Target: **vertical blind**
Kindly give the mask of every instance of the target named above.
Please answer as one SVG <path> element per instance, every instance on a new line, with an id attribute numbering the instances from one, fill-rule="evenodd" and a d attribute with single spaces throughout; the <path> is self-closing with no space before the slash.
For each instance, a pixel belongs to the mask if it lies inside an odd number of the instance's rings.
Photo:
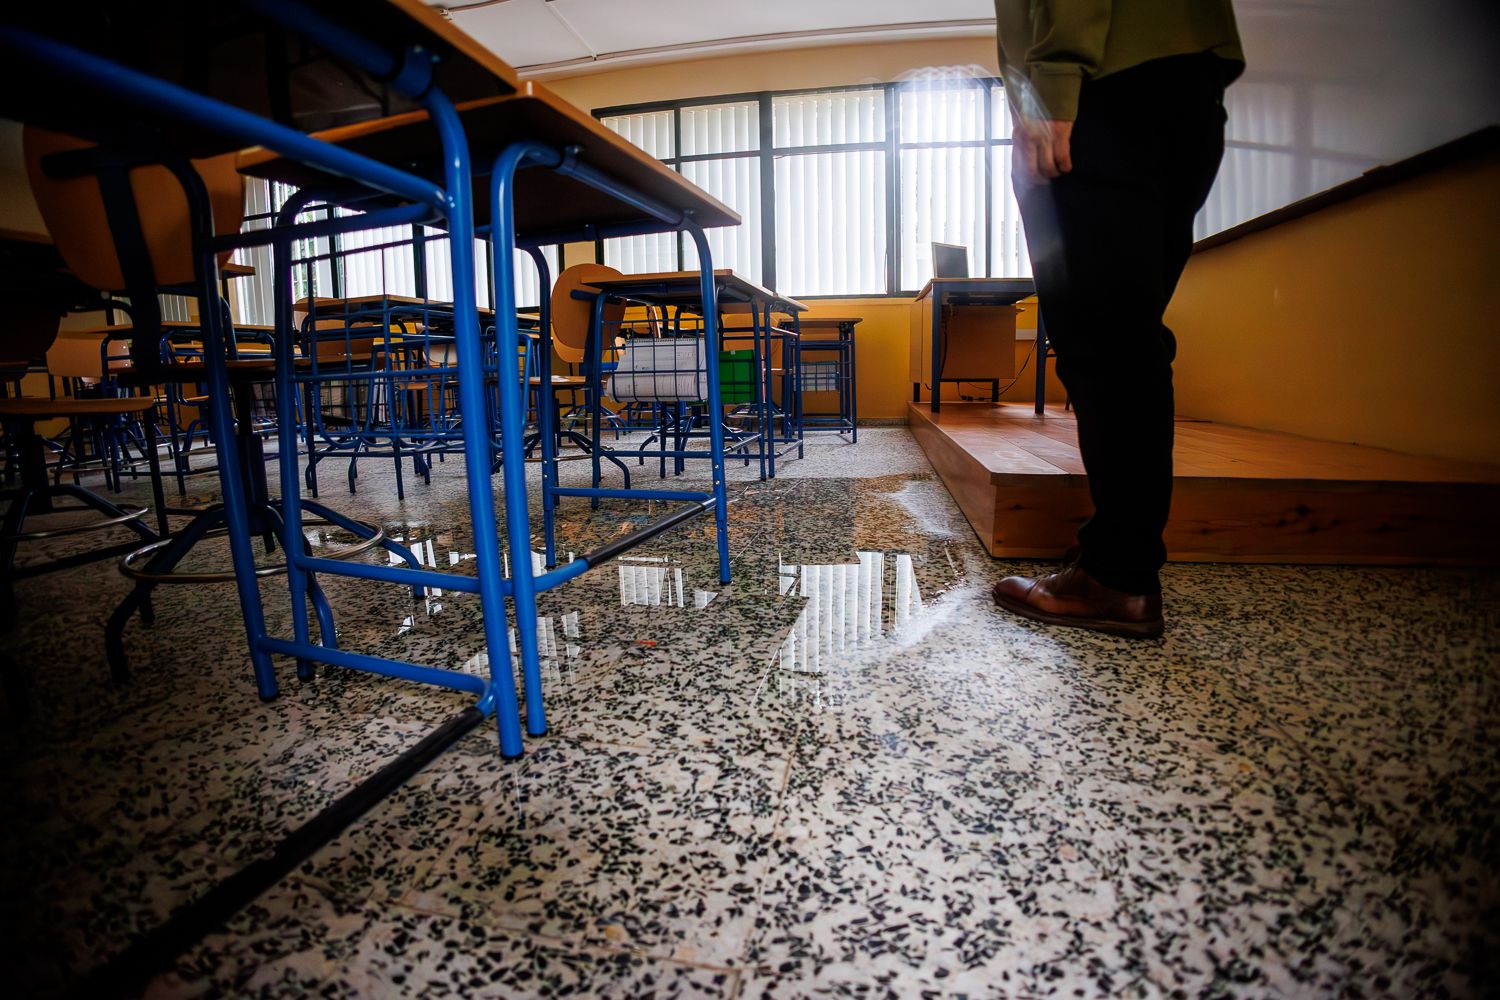
<path id="1" fill-rule="evenodd" d="M 415 296 L 417 292 L 414 257 L 411 244 L 413 233 L 411 225 L 384 227 L 343 233 L 338 236 L 339 254 L 336 259 L 340 275 L 340 290 L 343 297 L 350 298 L 381 294 L 405 296 Z M 361 214 L 340 208 L 335 211 L 338 216 L 345 217 Z"/>
<path id="2" fill-rule="evenodd" d="M 984 109 L 985 93 L 976 85 L 949 86 L 939 81 L 907 87 L 899 93 L 900 151 L 900 176 L 901 288 L 920 288 L 932 275 L 930 244 L 935 241 L 968 247 L 970 274 L 990 274 L 985 234 L 987 188 Z"/>
<path id="3" fill-rule="evenodd" d="M 741 226 L 710 229 L 706 233 L 714 266 L 729 268 L 755 282 L 762 281 L 762 190 L 759 152 L 760 142 L 760 118 L 758 101 L 748 101 L 682 108 L 680 115 L 682 172 L 686 178 L 734 210 L 743 218 Z M 695 268 L 700 265 L 695 242 L 685 235 L 682 239 L 684 268 Z"/>
<path id="4" fill-rule="evenodd" d="M 678 247 L 676 234 L 656 234 L 652 235 L 604 241 L 604 263 L 626 273 L 651 273 L 678 270 Z M 602 119 L 602 123 L 654 157 L 669 162 L 676 161 L 676 112 L 669 110 Z"/>
<path id="5" fill-rule="evenodd" d="M 1010 105 L 1001 86 L 991 86 L 991 135 L 996 140 L 991 142 L 991 224 L 990 243 L 992 254 L 991 275 L 1005 277 L 1029 277 L 1033 273 L 1018 203 L 1011 182 L 1011 172 L 1013 161 L 1013 146 L 1008 140 L 1012 132 L 1012 117 Z M 1002 136 L 1008 141 L 997 141 Z"/>
<path id="6" fill-rule="evenodd" d="M 1299 177 L 1298 172 L 1330 165 L 1348 165 L 1299 152 L 1306 145 L 1298 137 L 1299 119 L 1298 87 L 1280 82 L 1243 81 L 1230 87 L 1223 99 L 1230 117 L 1224 138 L 1224 161 L 1209 198 L 1193 225 L 1194 237 L 1201 238 L 1281 207 L 1301 190 L 1314 190 L 1324 184 L 1311 184 L 1312 177 Z"/>
<path id="7" fill-rule="evenodd" d="M 772 100 L 775 156 L 777 284 L 789 294 L 876 295 L 886 290 L 887 230 L 887 151 L 870 146 L 886 139 L 885 91 L 881 89 L 778 96 Z"/>
<path id="8" fill-rule="evenodd" d="M 234 261 L 254 267 L 255 274 L 231 281 L 234 320 L 238 323 L 272 325 L 274 320 L 273 291 L 274 260 L 271 246 L 258 246 L 236 250 Z M 292 242 L 294 300 L 333 293 L 332 241 L 328 236 L 315 239 L 300 239 Z M 269 228 L 273 219 L 297 190 L 282 183 L 250 180 L 245 189 L 246 218 L 243 229 L 251 231 Z M 297 222 L 312 221 L 326 217 L 328 209 L 315 206 L 299 215 Z"/>
<path id="9" fill-rule="evenodd" d="M 414 229 L 410 225 L 359 230 L 334 236 L 293 242 L 293 262 L 319 260 L 294 266 L 293 293 L 295 300 L 315 295 L 351 297 L 380 294 L 416 297 L 421 294 Z M 237 250 L 234 260 L 255 267 L 255 275 L 235 279 L 233 286 L 234 319 L 237 323 L 270 325 L 273 321 L 273 255 L 270 247 L 254 247 Z M 423 229 L 425 296 L 436 301 L 452 301 L 452 272 L 448 237 L 437 230 Z M 296 190 L 284 184 L 252 181 L 246 187 L 246 230 L 264 229 Z M 540 300 L 539 273 L 529 254 L 515 253 L 517 307 L 536 306 Z M 475 240 L 475 273 L 478 304 L 485 309 L 491 305 L 488 243 L 482 239 Z M 299 222 L 327 217 L 328 208 L 315 207 L 299 216 Z M 543 248 L 554 280 L 557 275 L 558 249 Z M 356 216 L 360 213 L 335 208 L 340 217 Z"/>
<path id="10" fill-rule="evenodd" d="M 707 235 L 714 266 L 730 268 L 754 281 L 762 280 L 761 181 L 759 154 L 759 103 L 743 101 L 603 118 L 601 122 L 652 155 L 675 167 L 689 180 L 740 214 L 743 225 L 709 230 Z M 690 237 L 669 233 L 604 240 L 604 262 L 626 273 L 645 273 L 698 267 L 697 247 Z"/>

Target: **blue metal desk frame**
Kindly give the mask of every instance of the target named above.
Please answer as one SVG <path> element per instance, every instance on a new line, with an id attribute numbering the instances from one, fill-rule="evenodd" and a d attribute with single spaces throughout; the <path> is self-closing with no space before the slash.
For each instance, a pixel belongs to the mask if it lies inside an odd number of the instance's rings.
<path id="1" fill-rule="evenodd" d="M 484 378 L 460 378 L 459 398 L 477 577 L 421 569 L 337 562 L 304 552 L 294 394 L 296 381 L 291 330 L 291 240 L 356 229 L 446 220 L 449 230 L 458 367 L 471 373 L 484 371 L 474 280 L 474 218 L 469 144 L 452 101 L 434 84 L 434 57 L 416 45 L 397 56 L 295 0 L 245 0 L 246 5 L 383 80 L 421 104 L 437 128 L 444 156 L 441 185 L 19 27 L 0 27 L 0 51 L 39 74 L 85 83 L 114 97 L 313 165 L 403 201 L 401 205 L 360 216 L 291 225 L 221 237 L 214 236 L 211 204 L 200 177 L 183 158 L 168 160 L 187 196 L 192 223 L 209 392 L 225 518 L 252 668 L 263 700 L 279 694 L 272 654 L 295 657 L 299 676 L 310 679 L 315 661 L 469 692 L 484 715 L 494 714 L 502 753 L 514 758 L 523 752 L 519 702 L 508 652 L 504 599 L 513 599 L 525 687 L 526 731 L 535 737 L 546 733 L 537 634 L 536 596 L 709 509 L 715 513 L 722 582 L 729 581 L 722 428 L 711 426 L 715 472 L 712 492 L 634 491 L 628 496 L 689 501 L 689 505 L 555 569 L 533 576 L 530 559 L 515 558 L 513 578 L 503 578 L 491 472 L 492 449 Z M 225 320 L 217 306 L 218 251 L 270 243 L 277 259 L 275 355 L 284 548 L 293 612 L 293 639 L 268 635 L 261 603 L 247 508 L 229 408 Z M 440 587 L 479 595 L 490 658 L 488 681 L 475 675 L 341 650 L 326 626 L 319 644 L 311 641 L 307 607 L 317 572 L 423 587 Z M 718 352 L 716 295 L 708 240 L 690 214 L 644 197 L 578 160 L 575 152 L 517 140 L 498 155 L 491 178 L 492 240 L 504 250 L 517 246 L 513 200 L 515 174 L 522 167 L 555 169 L 641 210 L 649 222 L 549 235 L 523 245 L 542 264 L 537 245 L 673 229 L 689 232 L 699 251 L 707 349 Z M 531 551 L 523 454 L 525 390 L 513 379 L 499 378 L 499 412 L 503 442 L 502 463 L 509 549 L 517 554 Z M 494 268 L 497 344 L 502 353 L 518 337 L 512 267 Z M 709 405 L 719 409 L 717 366 L 709 366 Z M 543 385 L 550 381 L 549 351 L 543 351 Z M 543 442 L 551 444 L 550 426 L 543 426 Z M 509 252 L 494 255 L 508 266 Z"/>
<path id="2" fill-rule="evenodd" d="M 840 318 L 833 337 L 808 337 L 798 321 L 800 337 L 797 346 L 800 367 L 806 354 L 833 354 L 839 369 L 838 386 L 835 390 L 805 390 L 799 381 L 797 388 L 799 423 L 803 433 L 823 431 L 850 435 L 850 443 L 858 443 L 857 410 L 857 378 L 855 328 L 862 319 Z M 801 397 L 805 391 L 835 391 L 838 397 L 840 407 L 837 413 L 809 412 L 801 407 Z"/>

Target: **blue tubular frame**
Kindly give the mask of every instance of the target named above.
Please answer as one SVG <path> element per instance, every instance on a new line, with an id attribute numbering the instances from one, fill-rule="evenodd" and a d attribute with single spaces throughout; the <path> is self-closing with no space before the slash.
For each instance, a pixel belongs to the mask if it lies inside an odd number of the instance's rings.
<path id="1" fill-rule="evenodd" d="M 230 399 L 223 315 L 219 307 L 217 254 L 208 242 L 214 235 L 212 205 L 201 178 L 191 166 L 180 161 L 169 164 L 186 194 L 194 232 L 194 253 L 199 285 L 199 304 L 205 356 L 204 366 L 209 392 L 208 420 L 214 439 L 223 505 L 239 599 L 244 620 L 251 661 L 259 695 L 264 700 L 272 700 L 280 693 L 269 653 L 263 644 L 267 637 L 254 559 L 247 505 L 240 470 L 240 458 Z M 289 567 L 294 553 L 301 550 L 299 546 L 286 552 Z"/>
<path id="2" fill-rule="evenodd" d="M 496 246 L 491 255 L 496 317 L 500 425 L 504 445 L 501 455 L 508 545 L 511 558 L 511 580 L 519 650 L 522 662 L 528 735 L 539 736 L 547 732 L 542 697 L 536 607 L 536 584 L 533 568 L 524 454 L 526 389 L 508 374 L 508 365 L 520 346 L 515 300 L 513 253 L 516 242 L 513 188 L 516 173 L 522 166 L 537 165 L 553 167 L 562 164 L 562 156 L 541 143 L 518 142 L 505 149 L 496 159 L 491 177 L 491 239 Z M 460 390 L 477 380 L 461 379 Z M 473 237 L 471 230 L 466 239 L 472 252 Z M 466 274 L 473 275 L 472 262 Z"/>
<path id="3" fill-rule="evenodd" d="M 658 221 L 611 230 L 661 231 L 666 226 L 690 233 L 699 249 L 707 352 L 716 358 L 720 341 L 711 255 L 704 232 L 689 215 L 652 201 L 577 159 L 577 151 L 518 141 L 499 155 L 492 176 L 492 236 L 501 249 L 495 271 L 500 438 L 508 549 L 515 568 L 509 580 L 503 574 L 491 470 L 494 445 L 486 347 L 479 328 L 474 265 L 473 171 L 463 125 L 448 96 L 432 87 L 434 57 L 415 46 L 398 59 L 292 0 L 243 0 L 246 4 L 388 82 L 423 105 L 438 131 L 444 158 L 442 186 L 126 67 L 20 29 L 0 26 L 0 50 L 48 75 L 64 75 L 156 112 L 294 158 L 411 203 L 364 216 L 297 225 L 296 216 L 316 195 L 307 191 L 288 204 L 271 229 L 221 236 L 214 233 L 212 206 L 202 180 L 185 160 L 168 163 L 188 197 L 204 348 L 203 378 L 212 400 L 207 414 L 216 446 L 223 510 L 251 661 L 259 695 L 268 700 L 279 694 L 271 654 L 292 656 L 305 679 L 319 662 L 470 692 L 485 715 L 494 712 L 502 754 L 516 758 L 523 750 L 520 711 L 506 628 L 505 598 L 514 600 L 526 704 L 525 730 L 536 737 L 545 733 L 535 596 L 709 510 L 715 510 L 721 583 L 730 582 L 723 428 L 717 419 L 710 426 L 714 482 L 712 492 L 593 490 L 587 496 L 679 500 L 688 505 L 561 566 L 556 566 L 551 514 L 558 497 L 581 494 L 557 487 L 555 466 L 543 465 L 547 569 L 539 574 L 533 566 L 524 462 L 525 387 L 508 375 L 519 336 L 510 250 L 516 246 L 513 185 L 517 169 L 539 166 L 578 179 Z M 453 336 L 459 370 L 458 391 L 477 576 L 471 577 L 428 570 L 401 546 L 387 545 L 409 565 L 384 566 L 314 557 L 303 536 L 303 511 L 311 509 L 348 528 L 353 522 L 300 497 L 297 392 L 313 379 L 296 371 L 292 332 L 291 241 L 308 235 L 369 226 L 370 220 L 416 222 L 446 217 L 454 281 Z M 488 677 L 338 650 L 331 613 L 317 580 L 318 573 L 479 594 L 489 661 Z M 219 307 L 218 253 L 224 249 L 268 244 L 274 248 L 277 327 L 274 346 L 281 490 L 280 510 L 254 508 L 266 498 L 249 495 L 237 444 L 228 365 L 227 318 Z M 281 535 L 293 605 L 292 639 L 268 635 L 255 570 L 254 535 L 273 530 Z M 554 460 L 552 409 L 544 404 L 538 416 L 548 463 Z M 721 411 L 718 365 L 708 365 L 709 408 Z M 543 399 L 550 390 L 550 350 L 540 357 Z M 321 642 L 312 642 L 309 598 L 317 615 Z M 546 281 L 547 265 L 533 241 L 528 246 Z M 544 295 L 542 345 L 550 346 Z"/>
<path id="4" fill-rule="evenodd" d="M 273 343 L 278 435 L 278 459 L 280 470 L 282 502 L 282 547 L 285 554 L 292 612 L 294 641 L 300 647 L 311 645 L 305 595 L 310 575 L 300 560 L 292 557 L 292 553 L 301 553 L 304 543 L 297 449 L 297 423 L 295 413 L 295 399 L 293 338 L 286 322 L 293 313 L 291 238 L 281 234 L 272 246 L 273 278 L 273 315 L 276 328 Z M 280 223 L 283 217 L 294 221 L 307 199 L 300 193 L 292 198 L 276 221 Z M 337 642 L 328 618 L 320 620 L 320 644 L 331 649 Z M 298 677 L 309 680 L 313 675 L 312 661 L 303 655 L 297 655 Z"/>
<path id="5" fill-rule="evenodd" d="M 696 245 L 700 261 L 700 294 L 703 302 L 705 347 L 708 360 L 709 425 L 716 527 L 721 583 L 728 585 L 730 578 L 727 526 L 727 501 L 723 427 L 718 358 L 720 349 L 718 321 L 717 285 L 713 270 L 711 252 L 704 229 L 689 220 L 687 228 Z"/>
<path id="6" fill-rule="evenodd" d="M 550 269 L 545 256 L 537 246 L 531 246 L 526 249 L 538 268 L 540 289 L 539 308 L 537 419 L 539 436 L 543 451 L 541 465 L 544 550 L 544 568 L 550 570 L 556 567 L 555 524 L 556 492 L 556 470 L 553 459 L 556 444 L 553 423 L 555 417 L 554 398 L 552 390 L 552 346 L 549 290 L 551 286 Z"/>

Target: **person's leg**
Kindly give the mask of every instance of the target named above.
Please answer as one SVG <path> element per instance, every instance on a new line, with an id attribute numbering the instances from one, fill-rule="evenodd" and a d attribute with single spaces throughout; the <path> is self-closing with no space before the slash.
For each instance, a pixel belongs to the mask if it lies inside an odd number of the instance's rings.
<path id="1" fill-rule="evenodd" d="M 1049 183 L 1022 190 L 1021 202 L 1043 316 L 1058 355 L 1057 371 L 1073 401 L 1081 450 L 1096 513 L 1079 533 L 1082 566 L 1104 586 L 1129 593 L 1150 595 L 1159 589 L 1155 573 L 1163 558 L 1160 537 L 1170 499 L 1172 410 L 1171 369 L 1162 336 L 1164 270 L 1163 217 L 1165 200 L 1157 135 L 1147 126 L 1155 113 L 1134 81 L 1126 78 L 1085 85 L 1072 142 L 1073 171 Z"/>
<path id="2" fill-rule="evenodd" d="M 1211 58 L 1165 60 L 1085 86 L 1072 141 L 1073 171 L 1048 185 L 1019 190 L 1044 320 L 1058 353 L 1058 373 L 1073 398 L 1081 451 L 1096 512 L 1079 534 L 1080 556 L 1061 573 L 1035 581 L 1010 577 L 995 588 L 996 602 L 1033 618 L 1136 636 L 1157 635 L 1161 629 L 1159 570 L 1166 558 L 1162 537 L 1170 505 L 1172 481 L 1174 338 L 1161 319 L 1192 246 L 1192 219 L 1206 197 L 1222 153 L 1222 83 Z"/>

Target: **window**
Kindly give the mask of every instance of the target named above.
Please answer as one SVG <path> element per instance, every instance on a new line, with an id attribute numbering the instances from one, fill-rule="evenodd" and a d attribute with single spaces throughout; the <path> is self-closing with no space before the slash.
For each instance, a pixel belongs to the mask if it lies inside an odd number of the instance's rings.
<path id="1" fill-rule="evenodd" d="M 683 174 L 689 180 L 737 212 L 744 221 L 741 226 L 710 229 L 706 233 L 714 266 L 731 268 L 754 282 L 763 279 L 762 217 L 763 213 L 760 150 L 760 103 L 756 100 L 688 105 L 673 109 L 603 117 L 602 123 Z M 697 247 L 690 237 L 669 233 L 604 240 L 604 262 L 626 273 L 646 273 L 698 267 Z"/>
<path id="2" fill-rule="evenodd" d="M 274 321 L 273 252 L 270 246 L 256 246 L 236 251 L 234 261 L 254 267 L 255 274 L 232 280 L 235 323 L 272 325 Z M 316 295 L 334 295 L 334 274 L 329 256 L 333 245 L 328 237 L 295 240 L 292 245 L 293 262 L 303 262 L 293 267 L 293 301 Z M 269 228 L 274 218 L 297 190 L 282 183 L 251 180 L 246 184 L 246 215 L 243 229 L 252 231 Z M 315 206 L 299 216 L 298 222 L 313 221 L 327 217 L 328 208 Z"/>
<path id="3" fill-rule="evenodd" d="M 940 81 L 904 86 L 899 93 L 900 151 L 901 288 L 918 289 L 932 277 L 930 244 L 935 241 L 962 245 L 968 248 L 970 274 L 990 274 L 985 222 L 988 195 L 988 170 L 984 113 L 988 96 L 985 88 L 976 83 Z"/>
<path id="4" fill-rule="evenodd" d="M 293 284 L 294 301 L 315 295 L 345 297 L 378 294 L 426 297 L 439 301 L 452 301 L 452 285 L 448 238 L 443 231 L 423 228 L 420 251 L 412 225 L 345 232 L 332 237 L 297 240 L 293 244 Z M 234 279 L 235 322 L 270 325 L 274 322 L 272 248 L 263 246 L 237 250 L 234 260 L 255 267 L 255 275 Z M 296 189 L 280 183 L 253 181 L 247 185 L 245 230 L 268 228 L 273 218 L 293 195 Z M 537 306 L 540 294 L 537 269 L 528 254 L 515 254 L 517 307 Z M 480 308 L 490 306 L 489 249 L 486 239 L 475 242 L 476 293 Z M 316 205 L 298 218 L 299 223 L 328 217 L 330 208 Z M 544 248 L 554 280 L 557 274 L 558 249 Z M 341 217 L 360 213 L 340 208 L 332 209 Z"/>
<path id="5" fill-rule="evenodd" d="M 931 242 L 959 243 L 971 249 L 971 273 L 1027 277 L 1031 271 L 1018 211 L 1009 183 L 1010 143 L 1009 115 L 998 80 L 940 73 L 932 77 L 893 84 L 778 93 L 599 111 L 600 121 L 740 212 L 743 225 L 708 232 L 715 263 L 796 296 L 879 295 L 915 292 L 931 277 Z M 603 261 L 629 273 L 696 267 L 692 241 L 666 235 L 604 241 Z"/>
<path id="6" fill-rule="evenodd" d="M 773 99 L 774 171 L 776 214 L 777 283 L 790 294 L 853 295 L 882 293 L 887 289 L 887 123 L 885 90 L 873 89 L 779 96 Z"/>
<path id="7" fill-rule="evenodd" d="M 339 234 L 336 262 L 340 280 L 340 294 L 348 298 L 381 294 L 415 297 L 418 293 L 415 269 L 415 256 L 412 252 L 413 229 L 410 225 L 347 232 Z M 360 213 L 338 208 L 336 214 L 342 217 L 354 216 Z"/>
<path id="8" fill-rule="evenodd" d="M 428 231 L 424 251 L 427 295 L 441 301 L 452 301 L 452 270 L 449 238 L 438 231 Z M 529 254 L 514 250 L 515 283 L 514 290 L 517 308 L 536 307 L 540 301 L 539 273 Z M 474 262 L 475 266 L 477 302 L 481 308 L 489 308 L 491 303 L 490 251 L 487 239 L 476 239 Z M 544 247 L 543 254 L 549 265 L 549 278 L 555 281 L 558 274 L 558 247 Z"/>

